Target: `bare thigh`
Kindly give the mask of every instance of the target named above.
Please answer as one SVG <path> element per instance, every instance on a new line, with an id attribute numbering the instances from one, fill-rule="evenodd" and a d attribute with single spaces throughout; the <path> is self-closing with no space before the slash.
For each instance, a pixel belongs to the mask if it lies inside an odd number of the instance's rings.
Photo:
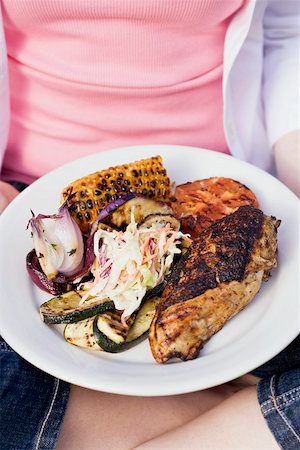
<path id="1" fill-rule="evenodd" d="M 199 416 L 195 419 L 151 440 L 139 446 L 131 450 L 247 450 L 279 450 L 279 446 L 270 430 L 261 412 L 260 406 L 257 399 L 256 390 L 254 386 L 250 386 L 241 390 L 209 410 Z"/>
<path id="2" fill-rule="evenodd" d="M 164 397 L 136 397 L 124 396 L 92 391 L 75 386 L 71 388 L 70 398 L 57 447 L 57 450 L 111 450 L 127 450 L 183 424 L 188 422 L 226 399 L 246 384 L 244 382 L 236 382 L 207 390 L 188 394 Z"/>

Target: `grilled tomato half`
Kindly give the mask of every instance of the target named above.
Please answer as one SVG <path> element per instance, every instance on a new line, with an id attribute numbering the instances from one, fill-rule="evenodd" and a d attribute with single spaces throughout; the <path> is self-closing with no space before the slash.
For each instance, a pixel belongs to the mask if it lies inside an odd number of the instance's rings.
<path id="1" fill-rule="evenodd" d="M 241 206 L 248 205 L 252 205 L 258 208 L 259 204 L 255 194 L 247 187 L 241 183 L 232 179 L 223 177 L 213 177 L 183 184 L 176 187 L 172 201 L 172 208 L 181 223 L 183 231 L 190 234 L 193 238 L 197 237 L 202 231 L 216 221 L 232 213 Z"/>

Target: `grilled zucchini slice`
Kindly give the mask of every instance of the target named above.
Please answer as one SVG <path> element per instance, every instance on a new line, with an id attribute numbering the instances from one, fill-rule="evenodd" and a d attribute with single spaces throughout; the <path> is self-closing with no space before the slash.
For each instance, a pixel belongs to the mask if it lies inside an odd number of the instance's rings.
<path id="1" fill-rule="evenodd" d="M 99 314 L 95 319 L 93 325 L 94 337 L 98 345 L 104 350 L 111 353 L 116 353 L 126 349 L 127 347 L 126 339 L 128 331 L 130 326 L 133 322 L 136 316 L 131 316 L 127 325 L 124 325 L 121 320 L 122 311 L 115 310 L 105 313 Z"/>
<path id="2" fill-rule="evenodd" d="M 79 321 L 106 311 L 114 309 L 114 304 L 111 300 L 97 301 L 87 304 L 80 304 L 81 297 L 76 291 L 69 291 L 69 292 L 53 298 L 44 303 L 40 307 L 40 314 L 43 321 L 48 324 L 71 323 Z"/>
<path id="3" fill-rule="evenodd" d="M 67 342 L 80 347 L 101 351 L 102 349 L 96 342 L 94 336 L 93 327 L 93 323 L 95 319 L 95 315 L 86 319 L 79 321 L 75 323 L 67 324 L 64 329 L 64 337 Z"/>
<path id="4" fill-rule="evenodd" d="M 151 322 L 153 318 L 155 313 L 156 307 L 161 297 L 155 296 L 144 303 L 138 311 L 135 320 L 133 324 L 130 328 L 127 335 L 126 340 L 127 343 L 132 342 L 137 340 L 141 337 L 149 330 Z"/>
<path id="5" fill-rule="evenodd" d="M 154 315 L 156 306 L 160 298 L 156 296 L 146 301 L 140 308 L 135 316 L 131 316 L 128 322 L 128 326 L 124 326 L 121 321 L 122 311 L 113 311 L 101 314 L 94 320 L 93 328 L 95 340 L 100 347 L 107 352 L 114 353 L 120 352 L 126 350 L 136 344 L 139 340 L 149 329 L 152 319 Z"/>

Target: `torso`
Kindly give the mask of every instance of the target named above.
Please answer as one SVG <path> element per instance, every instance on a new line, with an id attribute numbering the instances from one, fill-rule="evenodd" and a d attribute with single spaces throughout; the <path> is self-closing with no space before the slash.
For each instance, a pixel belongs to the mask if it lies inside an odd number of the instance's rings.
<path id="1" fill-rule="evenodd" d="M 146 143 L 170 143 L 200 146 L 229 153 L 223 132 L 222 113 L 222 76 L 224 39 L 231 16 L 243 5 L 243 0 L 222 1 L 218 0 L 178 0 L 172 1 L 150 0 L 144 3 L 137 0 L 83 1 L 77 0 L 3 0 L 4 23 L 8 50 L 12 116 L 8 146 L 4 166 L 4 175 L 27 182 L 68 161 L 90 153 L 118 146 Z"/>

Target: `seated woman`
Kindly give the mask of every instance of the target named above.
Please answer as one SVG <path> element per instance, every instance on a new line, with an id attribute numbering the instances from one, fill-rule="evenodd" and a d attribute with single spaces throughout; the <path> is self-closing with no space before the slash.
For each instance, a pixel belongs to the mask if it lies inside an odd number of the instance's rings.
<path id="1" fill-rule="evenodd" d="M 233 155 L 274 173 L 299 196 L 299 125 L 298 121 L 299 89 L 297 73 L 299 38 L 299 4 L 293 0 L 234 0 L 223 2 L 216 0 L 165 1 L 105 0 L 82 2 L 78 0 L 1 0 L 4 33 L 0 32 L 0 152 L 3 157 L 0 190 L 0 209 L 4 209 L 19 192 L 12 186 L 24 187 L 51 170 L 73 159 L 106 149 L 128 145 L 154 143 L 182 144 L 208 148 Z M 49 449 L 74 450 L 95 448 L 112 449 L 223 448 L 297 449 L 300 443 L 299 402 L 299 343 L 298 339 L 278 357 L 255 373 L 260 379 L 252 376 L 204 391 L 177 396 L 150 398 L 130 397 L 91 391 L 56 379 L 32 366 L 21 358 L 2 340 L 1 345 L 1 442 L 4 449 Z"/>

